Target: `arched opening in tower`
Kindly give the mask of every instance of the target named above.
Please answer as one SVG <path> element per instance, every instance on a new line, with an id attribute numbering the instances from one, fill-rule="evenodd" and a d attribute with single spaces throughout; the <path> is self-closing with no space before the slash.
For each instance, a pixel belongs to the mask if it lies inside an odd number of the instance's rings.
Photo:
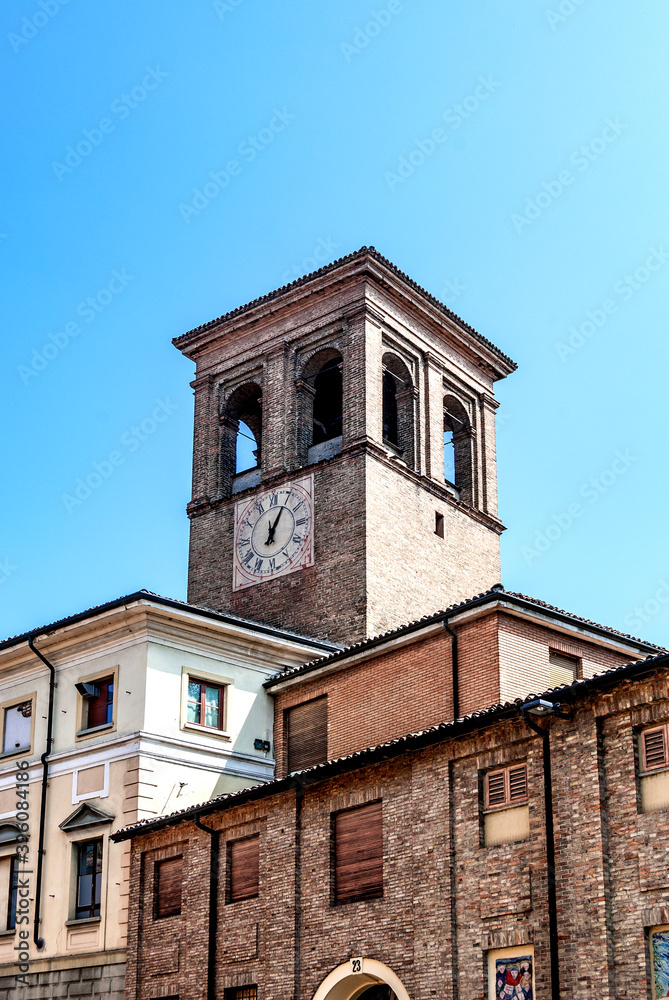
<path id="1" fill-rule="evenodd" d="M 340 436 L 342 432 L 342 418 L 343 392 L 341 367 L 342 363 L 341 358 L 332 358 L 326 362 L 316 375 L 314 379 L 313 424 L 312 444 L 316 445 Z"/>

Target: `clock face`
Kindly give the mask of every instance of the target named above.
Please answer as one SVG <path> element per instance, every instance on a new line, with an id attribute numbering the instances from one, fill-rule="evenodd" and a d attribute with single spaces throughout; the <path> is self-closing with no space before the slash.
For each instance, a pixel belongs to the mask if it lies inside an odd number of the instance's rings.
<path id="1" fill-rule="evenodd" d="M 240 502 L 235 505 L 233 577 L 233 590 L 239 590 L 313 565 L 313 513 L 313 474 Z"/>

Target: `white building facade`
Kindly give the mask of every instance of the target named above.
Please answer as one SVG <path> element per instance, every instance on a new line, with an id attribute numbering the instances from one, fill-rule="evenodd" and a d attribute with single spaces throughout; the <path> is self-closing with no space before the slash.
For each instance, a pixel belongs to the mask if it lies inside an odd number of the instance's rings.
<path id="1" fill-rule="evenodd" d="M 122 997 L 126 939 L 128 851 L 108 839 L 116 829 L 273 778 L 273 704 L 262 683 L 284 666 L 301 664 L 335 648 L 328 643 L 140 591 L 134 594 L 0 644 L 0 721 L 3 741 L 0 762 L 0 989 L 20 985 L 23 974 L 52 987 L 51 995 L 70 995 L 55 990 L 65 983 L 76 983 L 75 995 L 97 995 L 103 982 L 105 996 Z"/>

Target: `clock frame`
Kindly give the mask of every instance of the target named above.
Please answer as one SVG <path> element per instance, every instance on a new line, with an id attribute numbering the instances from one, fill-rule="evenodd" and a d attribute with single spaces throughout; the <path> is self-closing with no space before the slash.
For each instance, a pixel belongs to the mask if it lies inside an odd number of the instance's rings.
<path id="1" fill-rule="evenodd" d="M 243 589 L 313 566 L 314 561 L 314 478 L 311 474 L 237 502 L 234 513 L 233 592 Z"/>

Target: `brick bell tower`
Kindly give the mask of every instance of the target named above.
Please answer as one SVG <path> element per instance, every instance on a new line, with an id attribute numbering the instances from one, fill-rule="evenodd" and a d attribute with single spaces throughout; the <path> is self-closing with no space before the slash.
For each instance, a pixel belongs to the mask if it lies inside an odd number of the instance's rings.
<path id="1" fill-rule="evenodd" d="M 514 370 L 514 363 L 376 251 L 367 247 L 174 339 L 175 346 L 196 363 L 193 497 L 187 508 L 191 523 L 188 601 L 348 644 L 393 628 L 489 588 L 500 579 L 499 535 L 504 528 L 497 516 L 494 382 Z"/>

